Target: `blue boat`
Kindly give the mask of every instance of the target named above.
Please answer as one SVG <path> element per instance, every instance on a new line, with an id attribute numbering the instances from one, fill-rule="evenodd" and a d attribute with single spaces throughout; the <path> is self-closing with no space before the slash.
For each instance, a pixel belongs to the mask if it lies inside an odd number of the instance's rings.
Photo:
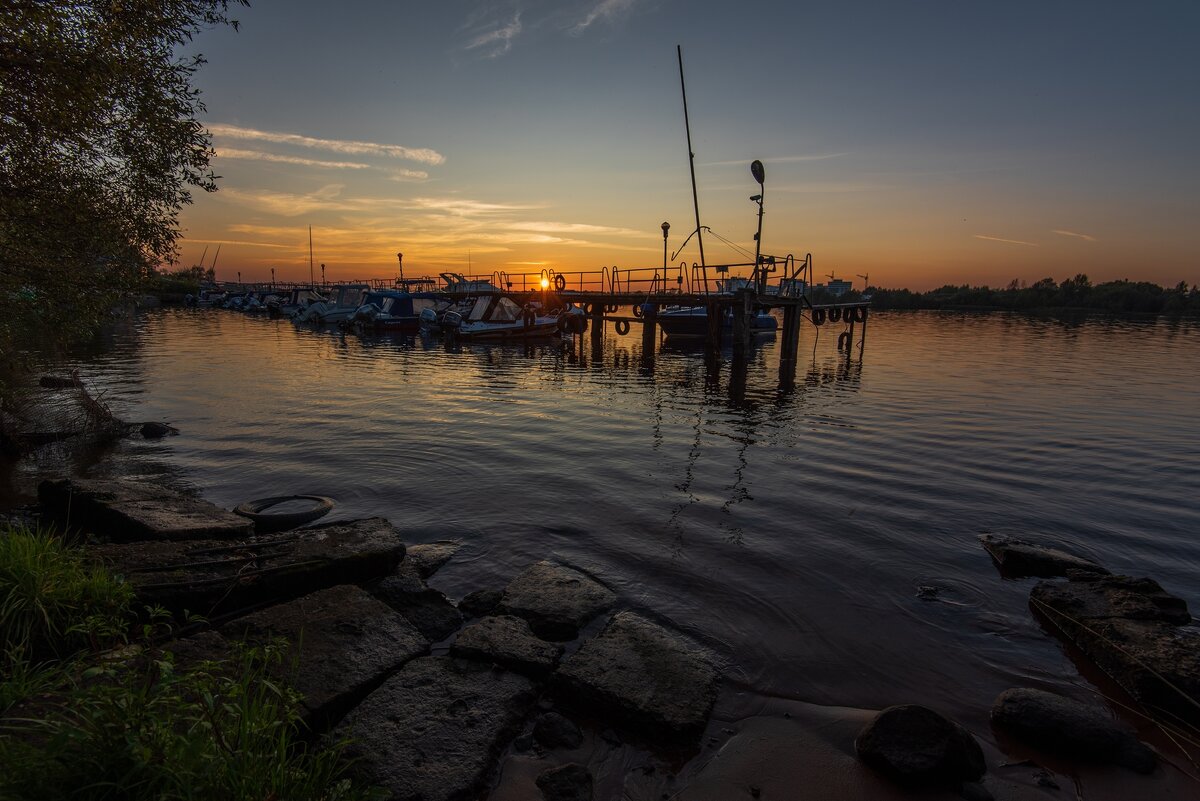
<path id="1" fill-rule="evenodd" d="M 414 292 L 387 289 L 370 291 L 363 296 L 361 304 L 346 322 L 354 327 L 366 330 L 417 330 L 420 323 L 420 316 L 423 310 L 435 308 L 443 296 L 434 292 Z"/>

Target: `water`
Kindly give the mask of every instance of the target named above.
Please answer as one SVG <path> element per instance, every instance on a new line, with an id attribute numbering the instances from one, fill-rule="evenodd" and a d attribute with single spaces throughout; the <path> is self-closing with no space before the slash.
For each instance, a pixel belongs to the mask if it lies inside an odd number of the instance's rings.
<path id="1" fill-rule="evenodd" d="M 386 515 L 411 542 L 459 538 L 465 547 L 432 583 L 455 598 L 480 587 L 498 587 L 537 558 L 556 559 L 591 571 L 618 590 L 622 603 L 669 621 L 711 646 L 727 665 L 726 698 L 780 696 L 823 704 L 875 708 L 898 702 L 923 702 L 980 725 L 995 694 L 1020 683 L 1070 691 L 1088 685 L 1059 647 L 1028 614 L 1029 581 L 1002 581 L 976 539 L 983 532 L 1025 536 L 1091 556 L 1116 571 L 1151 576 L 1200 609 L 1200 445 L 1200 325 L 1194 322 L 1085 320 L 1072 322 L 995 314 L 880 313 L 871 317 L 864 356 L 848 362 L 835 350 L 836 326 L 803 330 L 796 387 L 780 388 L 776 341 L 757 345 L 743 381 L 732 379 L 729 361 L 714 370 L 699 353 L 661 349 L 651 371 L 642 365 L 640 329 L 620 338 L 609 327 L 599 359 L 586 338 L 570 347 L 469 345 L 454 351 L 413 338 L 341 336 L 228 312 L 167 310 L 138 317 L 76 366 L 124 419 L 169 421 L 183 433 L 159 442 L 125 440 L 109 458 L 71 465 L 53 447 L 21 467 L 13 481 L 26 493 L 41 470 L 152 476 L 229 508 L 247 499 L 290 493 L 329 494 L 339 503 L 330 519 Z"/>

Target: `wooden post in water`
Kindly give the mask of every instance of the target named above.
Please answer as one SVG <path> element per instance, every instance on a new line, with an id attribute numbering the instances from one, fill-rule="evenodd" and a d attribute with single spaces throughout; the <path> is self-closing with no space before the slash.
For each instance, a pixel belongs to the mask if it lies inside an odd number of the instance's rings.
<path id="1" fill-rule="evenodd" d="M 869 307 L 863 307 L 864 316 L 862 323 L 862 329 L 860 335 L 860 342 L 859 346 L 860 350 L 860 360 L 862 355 L 863 349 L 865 346 L 865 341 L 867 325 L 867 318 L 869 315 Z"/>
<path id="2" fill-rule="evenodd" d="M 750 345 L 751 319 L 751 290 L 743 289 L 735 293 L 735 300 L 733 306 L 733 348 L 735 357 L 744 356 L 749 353 Z"/>
<path id="3" fill-rule="evenodd" d="M 705 339 L 706 349 L 714 357 L 719 358 L 720 354 L 724 310 L 719 302 L 709 300 L 706 304 L 706 335 Z"/>
<path id="4" fill-rule="evenodd" d="M 642 345 L 642 355 L 644 360 L 650 361 L 654 359 L 657 336 L 657 318 L 658 306 L 648 303 L 643 306 L 644 313 L 642 319 L 643 324 Z"/>

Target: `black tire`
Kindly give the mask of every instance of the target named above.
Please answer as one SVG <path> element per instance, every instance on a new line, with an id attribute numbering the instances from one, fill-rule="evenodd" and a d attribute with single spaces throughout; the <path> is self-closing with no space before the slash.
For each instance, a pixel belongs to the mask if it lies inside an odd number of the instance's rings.
<path id="1" fill-rule="evenodd" d="M 840 351 L 847 350 L 849 346 L 850 336 L 849 331 L 845 331 L 838 335 L 837 348 Z"/>
<path id="2" fill-rule="evenodd" d="M 642 304 L 636 304 L 632 307 L 633 315 L 636 317 L 641 318 L 644 314 L 644 310 Z"/>
<path id="3" fill-rule="evenodd" d="M 562 275 L 557 275 L 554 280 L 554 284 L 557 291 L 562 292 L 566 287 L 566 278 Z"/>
<path id="4" fill-rule="evenodd" d="M 630 327 L 629 321 L 625 320 L 619 320 L 615 322 L 615 330 L 618 335 L 623 335 L 628 334 Z"/>
<path id="5" fill-rule="evenodd" d="M 813 309 L 811 315 L 813 324 L 816 326 L 820 326 L 824 324 L 826 319 L 826 313 L 825 309 Z"/>
<path id="6" fill-rule="evenodd" d="M 842 317 L 842 308 L 835 306 L 828 308 L 828 317 L 829 321 L 835 323 L 840 321 Z"/>
<path id="7" fill-rule="evenodd" d="M 866 307 L 858 307 L 854 309 L 854 322 L 863 323 L 866 321 L 868 312 Z"/>
<path id="8" fill-rule="evenodd" d="M 604 308 L 606 313 L 614 313 L 620 308 L 616 305 L 608 305 Z"/>
<path id="9" fill-rule="evenodd" d="M 334 500 L 325 496 L 307 495 L 289 495 L 272 497 L 247 501 L 234 509 L 234 513 L 253 520 L 256 533 L 278 532 L 294 528 L 316 520 L 328 513 L 334 507 Z M 266 509 L 292 500 L 312 500 L 317 504 L 311 509 L 296 512 L 280 513 L 267 513 Z"/>

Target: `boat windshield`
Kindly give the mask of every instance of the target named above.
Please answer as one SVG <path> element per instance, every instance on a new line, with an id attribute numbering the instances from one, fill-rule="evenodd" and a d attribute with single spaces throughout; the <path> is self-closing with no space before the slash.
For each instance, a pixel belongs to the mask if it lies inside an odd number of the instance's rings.
<path id="1" fill-rule="evenodd" d="M 521 308 L 511 299 L 507 297 L 501 297 L 497 302 L 493 311 L 490 319 L 495 322 L 511 322 L 521 318 Z"/>

